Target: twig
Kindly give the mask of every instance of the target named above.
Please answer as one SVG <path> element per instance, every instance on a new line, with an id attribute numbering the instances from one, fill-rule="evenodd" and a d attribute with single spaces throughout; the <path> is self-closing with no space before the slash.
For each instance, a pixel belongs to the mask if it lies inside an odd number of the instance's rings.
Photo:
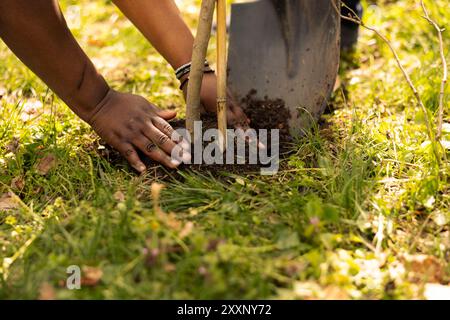
<path id="1" fill-rule="evenodd" d="M 424 17 L 436 30 L 438 34 L 439 43 L 440 49 L 440 53 L 443 69 L 443 73 L 440 90 L 439 99 L 438 118 L 437 125 L 437 129 L 436 140 L 440 140 L 442 133 L 443 120 L 444 112 L 444 103 L 445 91 L 448 78 L 448 67 L 445 55 L 444 48 L 444 44 L 443 40 L 442 31 L 443 31 L 436 22 L 431 18 L 423 0 L 421 0 L 421 5 L 424 13 Z"/>
<path id="2" fill-rule="evenodd" d="M 403 65 L 399 57 L 397 52 L 390 41 L 381 33 L 376 29 L 374 27 L 368 26 L 362 21 L 352 8 L 348 7 L 346 4 L 342 3 L 342 6 L 346 7 L 349 11 L 351 15 L 348 16 L 342 15 L 339 9 L 336 4 L 335 0 L 330 0 L 332 3 L 334 8 L 338 13 L 342 19 L 355 23 L 366 29 L 375 33 L 378 37 L 382 39 L 384 43 L 388 46 L 392 54 L 408 85 L 412 91 L 416 99 L 424 114 L 428 137 L 431 142 L 433 150 L 438 166 L 440 166 L 441 158 L 434 142 L 435 141 L 432 127 L 428 112 L 419 93 L 406 70 Z M 440 143 L 439 139 L 436 143 Z"/>
<path id="3" fill-rule="evenodd" d="M 429 138 L 431 140 L 433 140 L 433 133 L 430 121 L 428 117 L 428 112 L 424 104 L 418 91 L 412 81 L 409 75 L 403 65 L 399 57 L 397 52 L 394 48 L 391 42 L 382 34 L 376 29 L 374 27 L 368 26 L 362 21 L 352 8 L 348 7 L 346 4 L 342 3 L 342 5 L 348 9 L 351 15 L 349 16 L 342 15 L 334 0 L 330 0 L 333 4 L 335 9 L 340 15 L 342 19 L 355 23 L 368 30 L 373 32 L 387 44 L 394 57 L 397 64 L 414 95 L 425 116 L 425 120 Z"/>
<path id="4" fill-rule="evenodd" d="M 226 132 L 227 128 L 227 44 L 226 9 L 226 0 L 217 0 L 217 111 L 218 127 L 220 135 L 219 138 L 219 146 L 221 151 L 224 152 L 227 144 L 227 136 Z"/>
<path id="5" fill-rule="evenodd" d="M 200 120 L 200 111 L 201 103 L 200 96 L 202 83 L 204 72 L 204 64 L 207 52 L 208 45 L 211 34 L 211 31 L 215 5 L 216 0 L 203 0 L 200 13 L 200 17 L 196 37 L 194 41 L 191 70 L 190 72 L 187 95 L 186 118 L 186 127 L 195 141 L 198 137 L 194 137 L 194 122 Z"/>

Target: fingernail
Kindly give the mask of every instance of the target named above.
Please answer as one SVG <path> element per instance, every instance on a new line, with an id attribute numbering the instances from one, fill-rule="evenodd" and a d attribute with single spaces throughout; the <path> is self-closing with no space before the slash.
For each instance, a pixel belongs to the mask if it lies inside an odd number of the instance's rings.
<path id="1" fill-rule="evenodd" d="M 181 161 L 175 159 L 171 159 L 171 161 L 170 161 L 172 165 L 175 165 L 173 166 L 178 167 L 181 163 Z"/>
<path id="2" fill-rule="evenodd" d="M 144 165 L 138 165 L 137 168 L 138 171 L 141 172 L 145 171 L 146 170 L 146 166 Z"/>

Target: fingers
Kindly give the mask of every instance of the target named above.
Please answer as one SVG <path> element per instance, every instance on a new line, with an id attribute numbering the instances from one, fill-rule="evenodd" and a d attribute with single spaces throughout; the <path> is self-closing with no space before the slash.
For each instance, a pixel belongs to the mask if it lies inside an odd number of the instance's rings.
<path id="1" fill-rule="evenodd" d="M 178 143 L 185 150 L 189 151 L 190 146 L 188 142 L 184 140 L 182 136 L 176 131 L 173 128 L 168 122 L 163 119 L 158 117 L 154 117 L 152 120 L 152 124 L 160 131 L 171 139 L 174 143 Z M 150 124 L 150 128 L 152 127 Z M 149 131 L 148 134 L 150 134 Z"/>
<path id="2" fill-rule="evenodd" d="M 181 143 L 177 144 L 173 141 L 166 135 L 157 128 L 153 126 L 148 128 L 144 130 L 144 134 L 148 140 L 152 142 L 167 155 L 171 157 L 171 159 L 182 162 L 187 163 L 191 161 L 191 157 L 189 148 L 189 144 L 185 141 L 181 141 Z"/>
<path id="3" fill-rule="evenodd" d="M 146 167 L 139 157 L 135 149 L 131 144 L 126 143 L 117 149 L 123 155 L 133 168 L 139 172 L 140 173 L 144 172 L 146 169 Z"/>
<path id="4" fill-rule="evenodd" d="M 256 135 L 253 134 L 247 135 L 243 133 L 248 131 L 247 130 L 251 129 L 250 124 L 250 120 L 245 114 L 241 108 L 230 98 L 230 110 L 229 115 L 231 119 L 232 124 L 237 131 L 238 137 L 242 139 L 250 144 L 256 143 L 258 148 L 258 149 L 265 150 L 266 146 L 260 141 Z"/>
<path id="5" fill-rule="evenodd" d="M 152 124 L 148 123 L 145 126 L 142 130 L 143 135 L 150 141 L 152 142 L 166 153 L 170 155 L 173 149 L 175 148 L 176 144 L 170 139 L 170 135 L 165 134 Z"/>
<path id="6" fill-rule="evenodd" d="M 170 120 L 176 117 L 177 113 L 175 111 L 165 110 L 161 110 L 157 112 L 157 115 L 162 118 L 166 120 Z"/>
<path id="7" fill-rule="evenodd" d="M 167 121 L 160 117 L 153 117 L 151 121 L 153 125 L 157 128 L 164 134 L 170 138 L 173 139 L 175 130 L 173 128 Z M 172 140 L 176 142 L 178 141 Z"/>
<path id="8" fill-rule="evenodd" d="M 236 129 L 241 128 L 244 130 L 250 129 L 250 121 L 242 110 L 241 108 L 235 106 L 235 105 L 230 107 L 227 116 L 229 125 L 233 126 Z"/>
<path id="9" fill-rule="evenodd" d="M 181 164 L 181 160 L 169 157 L 165 152 L 158 148 L 158 146 L 152 141 L 148 139 L 143 138 L 136 142 L 135 143 L 136 147 L 140 149 L 143 153 L 151 159 L 164 165 L 169 168 L 175 169 Z"/>

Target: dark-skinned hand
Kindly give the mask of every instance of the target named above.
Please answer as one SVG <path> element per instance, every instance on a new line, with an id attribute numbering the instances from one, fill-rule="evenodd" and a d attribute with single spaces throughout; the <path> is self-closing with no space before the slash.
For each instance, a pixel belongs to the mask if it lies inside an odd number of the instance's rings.
<path id="1" fill-rule="evenodd" d="M 189 161 L 191 157 L 189 152 L 183 152 L 176 157 L 171 157 L 172 152 L 177 145 L 182 147 L 177 149 L 186 150 L 188 147 L 186 141 L 174 141 L 177 134 L 173 135 L 174 130 L 167 121 L 174 118 L 177 112 L 160 110 L 144 98 L 140 96 L 110 90 L 106 96 L 102 101 L 95 109 L 93 114 L 88 122 L 100 137 L 117 150 L 124 156 L 133 168 L 142 173 L 147 168 L 139 157 L 137 151 L 138 150 L 150 158 L 170 168 L 175 168 L 179 166 L 182 161 Z"/>

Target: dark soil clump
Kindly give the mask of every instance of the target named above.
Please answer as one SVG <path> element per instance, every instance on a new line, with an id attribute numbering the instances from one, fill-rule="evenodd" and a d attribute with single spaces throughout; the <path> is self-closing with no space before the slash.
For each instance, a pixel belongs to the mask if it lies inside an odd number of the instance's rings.
<path id="1" fill-rule="evenodd" d="M 283 154 L 288 151 L 289 144 L 293 141 L 292 137 L 289 132 L 289 128 L 288 121 L 291 116 L 289 110 L 285 107 L 285 103 L 282 99 L 271 100 L 266 97 L 262 100 L 255 99 L 256 91 L 253 90 L 244 98 L 240 101 L 243 109 L 251 121 L 251 127 L 256 130 L 261 129 L 279 129 L 280 139 L 280 152 Z"/>
<path id="2" fill-rule="evenodd" d="M 255 99 L 256 92 L 253 91 L 240 101 L 243 109 L 251 121 L 250 126 L 258 132 L 259 129 L 268 129 L 269 135 L 268 141 L 270 142 L 270 129 L 278 129 L 280 140 L 279 150 L 281 159 L 289 154 L 289 144 L 293 141 L 289 133 L 288 119 L 290 118 L 290 114 L 282 100 L 268 100 L 270 99 L 259 100 Z M 211 165 L 203 164 L 192 164 L 188 165 L 182 164 L 178 169 L 183 170 L 188 169 L 212 174 L 214 176 L 218 176 L 223 172 L 235 174 L 248 174 L 255 173 L 259 175 L 262 165 L 256 164 L 248 164 L 248 158 L 245 164 L 224 165 L 216 164 Z M 170 176 L 179 175 L 174 171 L 170 171 L 157 164 L 151 160 L 140 154 L 146 165 L 148 166 L 150 175 L 156 178 L 162 178 Z M 100 144 L 99 152 L 101 156 L 106 158 L 114 164 L 122 164 L 124 163 L 117 151 L 106 145 Z M 203 131 L 213 128 L 217 128 L 217 120 L 215 114 L 204 114 L 202 117 L 202 125 Z M 170 122 L 174 129 L 185 128 L 185 119 L 181 119 Z M 270 144 L 268 147 L 270 152 Z M 210 143 L 204 143 L 205 145 Z"/>

